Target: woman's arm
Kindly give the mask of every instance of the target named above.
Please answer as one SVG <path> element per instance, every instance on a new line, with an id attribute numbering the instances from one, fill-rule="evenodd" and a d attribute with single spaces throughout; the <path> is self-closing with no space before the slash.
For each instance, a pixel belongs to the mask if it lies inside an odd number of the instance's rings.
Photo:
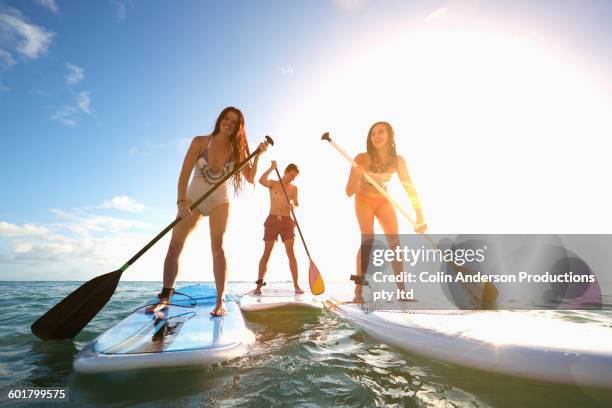
<path id="1" fill-rule="evenodd" d="M 195 136 L 193 139 L 184 158 L 178 181 L 177 190 L 177 204 L 179 207 L 179 212 L 183 213 L 182 209 L 188 208 L 189 204 L 186 197 L 187 186 L 191 172 L 197 160 L 203 141 L 207 138 L 204 136 Z M 183 217 L 185 214 L 181 214 Z"/>
<path id="2" fill-rule="evenodd" d="M 416 214 L 416 222 L 418 226 L 424 223 L 423 218 L 423 214 L 419 198 L 415 188 L 409 175 L 406 163 L 402 156 L 398 155 L 397 158 L 397 172 L 400 180 L 405 190 L 408 195 Z"/>
<path id="3" fill-rule="evenodd" d="M 259 159 L 259 155 L 256 155 L 252 163 L 247 163 L 247 164 L 242 171 L 242 173 L 245 178 L 249 183 L 254 184 L 254 180 L 257 172 L 257 168 Z M 257 148 L 260 150 L 260 154 L 267 150 L 267 145 L 264 143 L 260 143 Z"/>
<path id="4" fill-rule="evenodd" d="M 348 197 L 351 197 L 357 190 L 362 176 L 365 170 L 365 161 L 366 157 L 364 153 L 360 153 L 355 157 L 354 161 L 358 164 L 359 168 L 352 167 L 346 187 L 346 193 Z"/>
<path id="5" fill-rule="evenodd" d="M 247 163 L 242 172 L 242 173 L 245 178 L 249 183 L 254 184 L 254 180 L 256 175 L 259 157 L 260 156 L 255 156 L 255 157 L 252 163 Z"/>

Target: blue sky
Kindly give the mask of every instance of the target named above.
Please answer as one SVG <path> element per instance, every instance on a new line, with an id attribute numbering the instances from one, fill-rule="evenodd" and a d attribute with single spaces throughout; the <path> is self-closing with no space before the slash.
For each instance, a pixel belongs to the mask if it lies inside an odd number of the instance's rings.
<path id="1" fill-rule="evenodd" d="M 4 199 L 0 201 L 0 279 L 84 279 L 118 266 L 173 218 L 177 174 L 190 137 L 209 133 L 220 109 L 232 104 L 245 112 L 249 142 L 252 147 L 267 133 L 277 138 L 278 144 L 262 161 L 262 168 L 273 158 L 300 163 L 305 171 L 297 181 L 306 193 L 301 211 L 314 246 L 325 252 L 329 226 L 350 237 L 343 252 L 321 257 L 351 259 L 356 231 L 350 200 L 341 195 L 347 164 L 315 140 L 323 131 L 332 130 L 352 153 L 363 150 L 364 135 L 372 121 L 386 119 L 411 136 L 403 143 L 432 228 L 445 232 L 610 232 L 610 221 L 603 221 L 606 195 L 597 187 L 584 186 L 606 174 L 600 135 L 606 133 L 609 120 L 603 112 L 610 106 L 612 61 L 612 6 L 606 1 L 509 2 L 503 1 L 384 1 L 352 0 L 227 2 L 0 0 L 0 182 Z M 267 197 L 258 189 L 249 192 L 235 205 L 228 246 L 252 236 L 253 245 L 233 278 L 251 280 L 248 265 L 257 262 Z M 551 129 L 531 108 L 517 118 L 503 91 L 490 96 L 491 83 L 503 83 L 516 72 L 524 73 L 514 79 L 519 86 L 529 80 L 542 89 L 521 97 L 547 105 L 564 97 L 570 99 L 545 113 L 565 135 L 545 135 L 528 129 Z M 462 204 L 450 203 L 444 189 L 461 190 L 442 175 L 460 163 L 470 181 L 482 170 L 465 163 L 469 157 L 487 167 L 486 188 L 477 194 L 463 190 Z M 196 272 L 198 262 L 207 263 L 206 227 L 202 227 L 189 255 L 192 278 L 212 279 L 209 272 Z M 467 102 L 473 111 L 499 104 L 494 125 L 481 115 L 478 129 L 458 106 L 472 93 L 492 97 Z M 165 242 L 159 244 L 131 277 L 159 279 Z M 469 77 L 505 47 L 513 50 L 499 55 L 518 65 L 491 65 L 482 84 L 465 85 L 484 76 Z M 502 129 L 493 136 L 491 129 L 507 119 L 521 135 Z M 541 198 L 543 182 L 555 193 Z M 563 122 L 576 109 L 581 110 L 574 122 Z M 566 221 L 567 214 L 581 214 L 582 220 Z M 510 168 L 519 161 L 524 167 L 523 174 Z M 447 155 L 465 147 L 460 159 Z M 416 59 L 438 63 L 419 67 Z M 286 269 L 279 254 L 275 268 Z M 447 39 L 462 38 L 455 47 Z M 580 169 L 565 169 L 570 161 Z M 594 128 L 577 129 L 586 122 Z M 505 163 L 515 153 L 518 161 Z"/>

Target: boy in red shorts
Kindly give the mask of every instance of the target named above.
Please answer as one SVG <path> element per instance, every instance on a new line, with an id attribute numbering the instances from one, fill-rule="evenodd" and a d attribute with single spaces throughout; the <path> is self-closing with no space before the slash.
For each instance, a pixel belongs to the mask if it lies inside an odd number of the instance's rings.
<path id="1" fill-rule="evenodd" d="M 298 206 L 298 188 L 290 183 L 299 175 L 299 168 L 292 163 L 287 166 L 282 177 L 282 183 L 292 204 L 288 203 L 279 181 L 268 180 L 268 177 L 273 170 L 277 168 L 276 161 L 272 161 L 270 168 L 259 178 L 259 183 L 267 187 L 270 193 L 270 212 L 264 224 L 264 240 L 265 244 L 264 251 L 259 263 L 259 269 L 258 280 L 255 282 L 257 286 L 253 293 L 257 294 L 261 294 L 261 287 L 265 285 L 263 280 L 266 272 L 270 255 L 275 243 L 280 235 L 286 251 L 293 280 L 295 291 L 298 294 L 304 293 L 298 283 L 298 272 L 297 263 L 294 252 L 294 229 L 295 225 L 290 215 L 290 211 L 294 206 Z"/>

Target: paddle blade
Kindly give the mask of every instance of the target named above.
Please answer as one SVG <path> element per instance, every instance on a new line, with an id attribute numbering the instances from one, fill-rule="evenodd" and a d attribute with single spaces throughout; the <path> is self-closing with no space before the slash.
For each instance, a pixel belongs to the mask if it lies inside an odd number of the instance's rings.
<path id="1" fill-rule="evenodd" d="M 97 277 L 85 283 L 57 304 L 32 324 L 31 329 L 34 334 L 43 340 L 55 340 L 73 338 L 87 325 L 104 306 L 114 293 L 122 273 L 121 269 Z"/>
<path id="2" fill-rule="evenodd" d="M 318 269 L 312 260 L 310 260 L 309 273 L 309 283 L 311 290 L 314 295 L 318 295 L 322 294 L 325 290 L 325 286 L 321 275 Z"/>

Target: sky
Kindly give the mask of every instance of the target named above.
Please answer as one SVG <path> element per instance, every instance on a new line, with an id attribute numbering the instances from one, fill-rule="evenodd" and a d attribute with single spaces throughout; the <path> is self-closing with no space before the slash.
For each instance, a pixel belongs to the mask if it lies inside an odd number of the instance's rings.
<path id="1" fill-rule="evenodd" d="M 0 1 L 0 280 L 86 280 L 119 267 L 173 219 L 176 209 L 176 182 L 190 138 L 210 133 L 217 115 L 225 106 L 237 106 L 245 113 L 248 141 L 252 149 L 268 134 L 277 142 L 260 160 L 260 174 L 274 158 L 281 167 L 295 161 L 302 170 L 295 182 L 300 191 L 300 207 L 295 210 L 312 255 L 326 280 L 344 282 L 352 272 L 359 236 L 352 201 L 343 193 L 350 165 L 320 138 L 326 130 L 351 156 L 363 151 L 370 124 L 383 119 L 394 125 L 399 153 L 405 157 L 431 233 L 610 233 L 608 176 L 612 174 L 607 140 L 612 136 L 612 5 L 606 1 L 377 1 L 363 0 L 182 2 L 125 0 L 73 1 L 49 0 Z M 268 212 L 267 190 L 257 185 L 233 201 L 225 244 L 230 280 L 255 280 L 263 242 L 263 223 Z M 212 280 L 207 220 L 203 220 L 188 242 L 181 259 L 180 280 Z M 168 237 L 164 238 L 124 274 L 125 280 L 160 280 Z M 268 279 L 287 280 L 290 276 L 281 246 L 273 252 Z M 411 212 L 409 201 L 396 179 L 389 191 Z M 298 261 L 304 278 L 308 262 L 297 240 Z M 410 222 L 400 220 L 400 232 L 411 233 Z"/>

